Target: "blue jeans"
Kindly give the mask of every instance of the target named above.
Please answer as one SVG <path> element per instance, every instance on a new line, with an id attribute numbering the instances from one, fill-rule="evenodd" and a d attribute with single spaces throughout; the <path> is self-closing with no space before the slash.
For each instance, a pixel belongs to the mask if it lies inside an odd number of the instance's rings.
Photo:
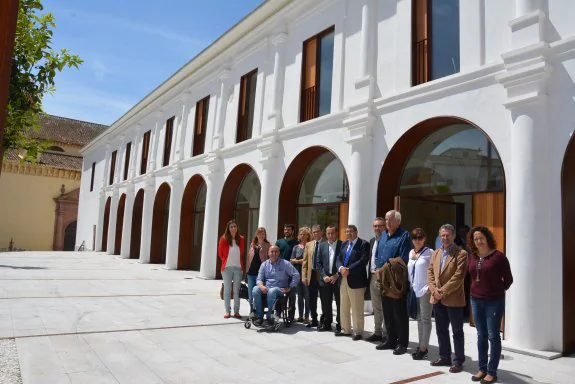
<path id="1" fill-rule="evenodd" d="M 473 315 L 477 332 L 478 360 L 480 370 L 494 376 L 496 376 L 502 350 L 501 343 L 500 330 L 501 322 L 505 307 L 505 299 L 491 300 L 476 299 L 472 297 L 471 300 Z M 488 362 L 488 350 L 489 346 L 491 350 Z"/>
<path id="2" fill-rule="evenodd" d="M 263 319 L 264 311 L 262 298 L 263 294 L 259 286 L 256 286 L 253 288 L 252 295 L 256 312 L 259 319 Z M 276 301 L 282 294 L 280 288 L 274 288 L 268 289 L 267 296 L 267 306 L 268 310 L 265 318 L 270 319 L 272 315 L 272 310 L 274 305 Z"/>
<path id="3" fill-rule="evenodd" d="M 253 306 L 253 289 L 256 285 L 257 279 L 257 275 L 249 275 L 248 273 L 247 277 L 248 287 L 248 300 L 250 304 L 250 306 Z"/>
<path id="4" fill-rule="evenodd" d="M 308 287 L 301 281 L 296 285 L 297 293 L 298 311 L 299 317 L 304 317 L 309 318 L 309 294 Z"/>
<path id="5" fill-rule="evenodd" d="M 226 267 L 222 273 L 224 284 L 224 299 L 225 311 L 230 314 L 231 310 L 231 306 L 230 304 L 231 298 L 232 286 L 233 284 L 234 304 L 234 313 L 239 313 L 240 307 L 240 290 L 242 278 L 242 269 L 239 267 Z"/>

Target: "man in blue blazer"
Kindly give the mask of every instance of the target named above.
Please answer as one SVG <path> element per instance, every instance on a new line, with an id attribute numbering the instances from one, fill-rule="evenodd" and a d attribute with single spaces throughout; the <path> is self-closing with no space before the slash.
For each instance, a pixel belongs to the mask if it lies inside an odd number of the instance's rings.
<path id="1" fill-rule="evenodd" d="M 346 235 L 347 241 L 343 243 L 336 262 L 338 272 L 341 278 L 340 288 L 341 316 L 342 331 L 335 336 L 352 336 L 351 324 L 353 319 L 353 340 L 361 340 L 364 329 L 364 297 L 366 289 L 368 285 L 367 270 L 367 263 L 369 259 L 369 243 L 358 237 L 358 231 L 356 225 L 348 225 L 346 229 Z M 350 310 L 351 309 L 352 316 L 350 319 Z"/>
<path id="2" fill-rule="evenodd" d="M 327 241 L 319 244 L 317 266 L 320 275 L 319 286 L 321 297 L 322 315 L 320 319 L 321 323 L 318 328 L 318 331 L 331 331 L 333 319 L 333 300 L 335 297 L 336 306 L 337 310 L 336 315 L 336 333 L 341 333 L 340 312 L 340 279 L 337 270 L 337 259 L 340 252 L 342 243 L 337 237 L 337 228 L 333 225 L 326 227 L 326 233 Z"/>

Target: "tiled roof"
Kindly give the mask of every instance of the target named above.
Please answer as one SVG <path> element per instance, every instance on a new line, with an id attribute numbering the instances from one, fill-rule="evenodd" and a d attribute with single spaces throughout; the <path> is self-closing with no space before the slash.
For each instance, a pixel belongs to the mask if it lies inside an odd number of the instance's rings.
<path id="1" fill-rule="evenodd" d="M 41 166 L 51 167 L 61 169 L 78 170 L 82 170 L 82 157 L 80 156 L 72 155 L 60 152 L 46 151 L 41 155 L 39 160 L 37 164 Z M 8 150 L 6 156 L 6 160 L 11 161 L 21 161 L 18 155 L 18 151 L 14 150 Z"/>
<path id="2" fill-rule="evenodd" d="M 109 126 L 51 115 L 44 114 L 40 116 L 40 123 L 41 129 L 37 132 L 31 132 L 29 137 L 49 140 L 55 143 L 60 143 L 69 145 L 84 146 L 90 142 L 104 131 Z"/>

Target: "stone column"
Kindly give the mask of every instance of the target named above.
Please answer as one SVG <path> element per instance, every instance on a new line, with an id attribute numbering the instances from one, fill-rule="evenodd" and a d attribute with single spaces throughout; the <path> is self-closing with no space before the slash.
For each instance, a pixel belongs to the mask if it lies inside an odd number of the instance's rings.
<path id="1" fill-rule="evenodd" d="M 366 1 L 362 6 L 362 16 L 361 39 L 361 48 L 360 71 L 359 78 L 365 78 L 370 75 L 369 64 L 370 52 L 369 54 L 370 42 L 370 0 L 366 0 Z"/>
<path id="2" fill-rule="evenodd" d="M 126 194 L 125 207 L 123 221 L 123 230 L 121 246 L 121 250 L 120 254 L 122 258 L 130 258 L 131 237 L 132 223 L 132 219 L 134 203 L 135 195 L 135 188 L 133 183 L 129 183 L 126 189 Z"/>
<path id="3" fill-rule="evenodd" d="M 146 182 L 144 192 L 144 197 L 142 219 L 142 223 L 140 253 L 140 263 L 150 263 L 151 236 L 153 216 L 153 208 L 155 197 L 155 177 L 150 175 L 146 176 Z"/>
<path id="4" fill-rule="evenodd" d="M 258 226 L 266 228 L 267 235 L 269 239 L 277 239 L 278 215 L 278 209 L 279 187 L 276 176 L 277 172 L 277 156 L 279 144 L 276 135 L 272 133 L 264 136 L 261 143 L 258 147 L 261 152 L 262 173 L 261 174 L 261 195 Z"/>
<path id="5" fill-rule="evenodd" d="M 180 122 L 178 133 L 178 137 L 176 142 L 175 161 L 181 161 L 185 159 L 185 145 L 188 128 L 188 124 L 190 111 L 190 93 L 186 91 L 181 95 L 182 104 Z"/>
<path id="6" fill-rule="evenodd" d="M 355 86 L 358 100 L 369 100 L 373 98 L 375 87 L 375 79 L 373 55 L 369 53 L 373 51 L 373 43 L 375 32 L 373 26 L 375 24 L 372 19 L 374 12 L 374 5 L 372 4 L 372 0 L 366 0 L 362 7 L 361 43 L 359 72 L 355 81 Z M 343 88 L 343 79 L 341 85 Z M 341 101 L 343 103 L 343 95 Z"/>
<path id="7" fill-rule="evenodd" d="M 140 143 L 143 137 L 141 124 L 137 123 L 136 126 L 136 132 L 137 132 L 133 141 L 133 145 L 132 146 L 130 164 L 129 175 L 128 179 L 131 179 L 137 176 L 139 172 L 138 166 L 138 157 L 139 153 Z"/>
<path id="8" fill-rule="evenodd" d="M 115 242 L 116 227 L 117 217 L 118 204 L 119 200 L 119 191 L 117 187 L 114 186 L 111 200 L 109 218 L 108 232 L 107 241 L 107 254 L 114 254 Z M 124 223 L 118 223 L 121 225 Z"/>
<path id="9" fill-rule="evenodd" d="M 53 244 L 53 251 L 64 251 L 64 235 L 63 218 L 64 210 L 62 206 L 58 200 L 56 200 L 55 218 L 55 222 Z"/>
<path id="10" fill-rule="evenodd" d="M 201 278 L 215 278 L 216 274 L 217 252 L 217 244 L 219 233 L 218 229 L 219 213 L 219 204 L 223 181 L 223 173 L 220 169 L 220 162 L 222 161 L 215 156 L 205 161 L 208 165 L 208 172 L 206 176 L 206 183 L 207 191 L 203 235 L 200 274 Z"/>
<path id="11" fill-rule="evenodd" d="M 180 224 L 181 207 L 184 188 L 182 170 L 176 167 L 172 172 L 172 185 L 170 198 L 169 215 L 166 258 L 165 269 L 177 269 L 178 261 L 179 240 Z"/>
<path id="12" fill-rule="evenodd" d="M 214 133 L 212 149 L 220 149 L 224 147 L 224 139 L 227 105 L 230 90 L 229 88 L 228 81 L 231 71 L 226 65 L 221 71 L 219 75 L 220 83 L 220 88 L 217 112 L 214 128 Z"/>
<path id="13" fill-rule="evenodd" d="M 123 159 L 125 152 L 125 146 L 126 144 L 125 135 L 121 135 L 119 138 L 119 146 L 117 154 L 116 162 L 115 166 L 113 183 L 115 184 L 121 182 L 123 178 L 123 167 L 124 163 Z"/>
<path id="14" fill-rule="evenodd" d="M 349 211 L 348 222 L 358 227 L 359 235 L 363 238 L 370 238 L 372 233 L 371 223 L 375 215 L 375 204 L 376 198 L 372 184 L 372 131 L 375 118 L 371 113 L 369 108 L 365 108 L 360 111 L 358 111 L 344 122 L 344 126 L 348 128 L 349 136 L 345 141 L 351 145 L 351 159 L 350 166 L 346 171 L 349 184 Z"/>
<path id="15" fill-rule="evenodd" d="M 495 78 L 507 90 L 507 97 L 503 105 L 511 112 L 510 158 L 507 164 L 506 174 L 506 252 L 509 258 L 515 281 L 507 295 L 505 319 L 506 340 L 504 345 L 535 350 L 562 351 L 562 310 L 560 281 L 561 247 L 554 239 L 551 213 L 561 210 L 557 206 L 561 202 L 560 189 L 554 186 L 560 181 L 553 179 L 551 169 L 557 166 L 552 160 L 554 127 L 548 124 L 547 98 L 546 87 L 553 68 L 546 60 L 548 47 L 544 38 L 545 22 L 546 18 L 537 1 L 529 0 L 516 0 L 517 18 L 510 21 L 513 50 L 502 55 L 506 70 Z M 545 263 L 541 260 L 545 254 Z M 536 314 L 553 314 L 548 316 Z"/>
<path id="16" fill-rule="evenodd" d="M 149 158 L 150 156 L 150 161 L 147 174 L 148 173 L 152 172 L 159 168 L 158 163 L 158 149 L 160 138 L 160 134 L 163 124 L 160 120 L 163 115 L 162 111 L 154 111 L 155 126 L 153 130 L 151 135 L 152 135 L 151 139 L 152 143 Z"/>
<path id="17" fill-rule="evenodd" d="M 109 141 L 106 145 L 105 161 L 104 162 L 105 166 L 104 167 L 104 172 L 102 176 L 102 188 L 104 188 L 109 185 L 108 184 L 109 178 L 109 174 L 111 159 L 111 144 Z"/>
<path id="18" fill-rule="evenodd" d="M 273 130 L 279 130 L 283 125 L 282 110 L 284 87 L 285 80 L 284 47 L 288 39 L 288 34 L 284 32 L 280 32 L 273 37 L 272 43 L 275 47 L 274 58 L 274 69 L 272 103 L 272 110 L 268 117 L 269 120 L 273 120 Z"/>

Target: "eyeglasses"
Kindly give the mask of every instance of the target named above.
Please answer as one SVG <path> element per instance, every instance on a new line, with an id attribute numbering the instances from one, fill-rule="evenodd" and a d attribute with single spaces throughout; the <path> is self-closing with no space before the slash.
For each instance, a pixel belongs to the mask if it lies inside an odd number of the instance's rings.
<path id="1" fill-rule="evenodd" d="M 412 237 L 412 240 L 422 240 L 426 238 L 418 236 L 416 237 Z"/>

